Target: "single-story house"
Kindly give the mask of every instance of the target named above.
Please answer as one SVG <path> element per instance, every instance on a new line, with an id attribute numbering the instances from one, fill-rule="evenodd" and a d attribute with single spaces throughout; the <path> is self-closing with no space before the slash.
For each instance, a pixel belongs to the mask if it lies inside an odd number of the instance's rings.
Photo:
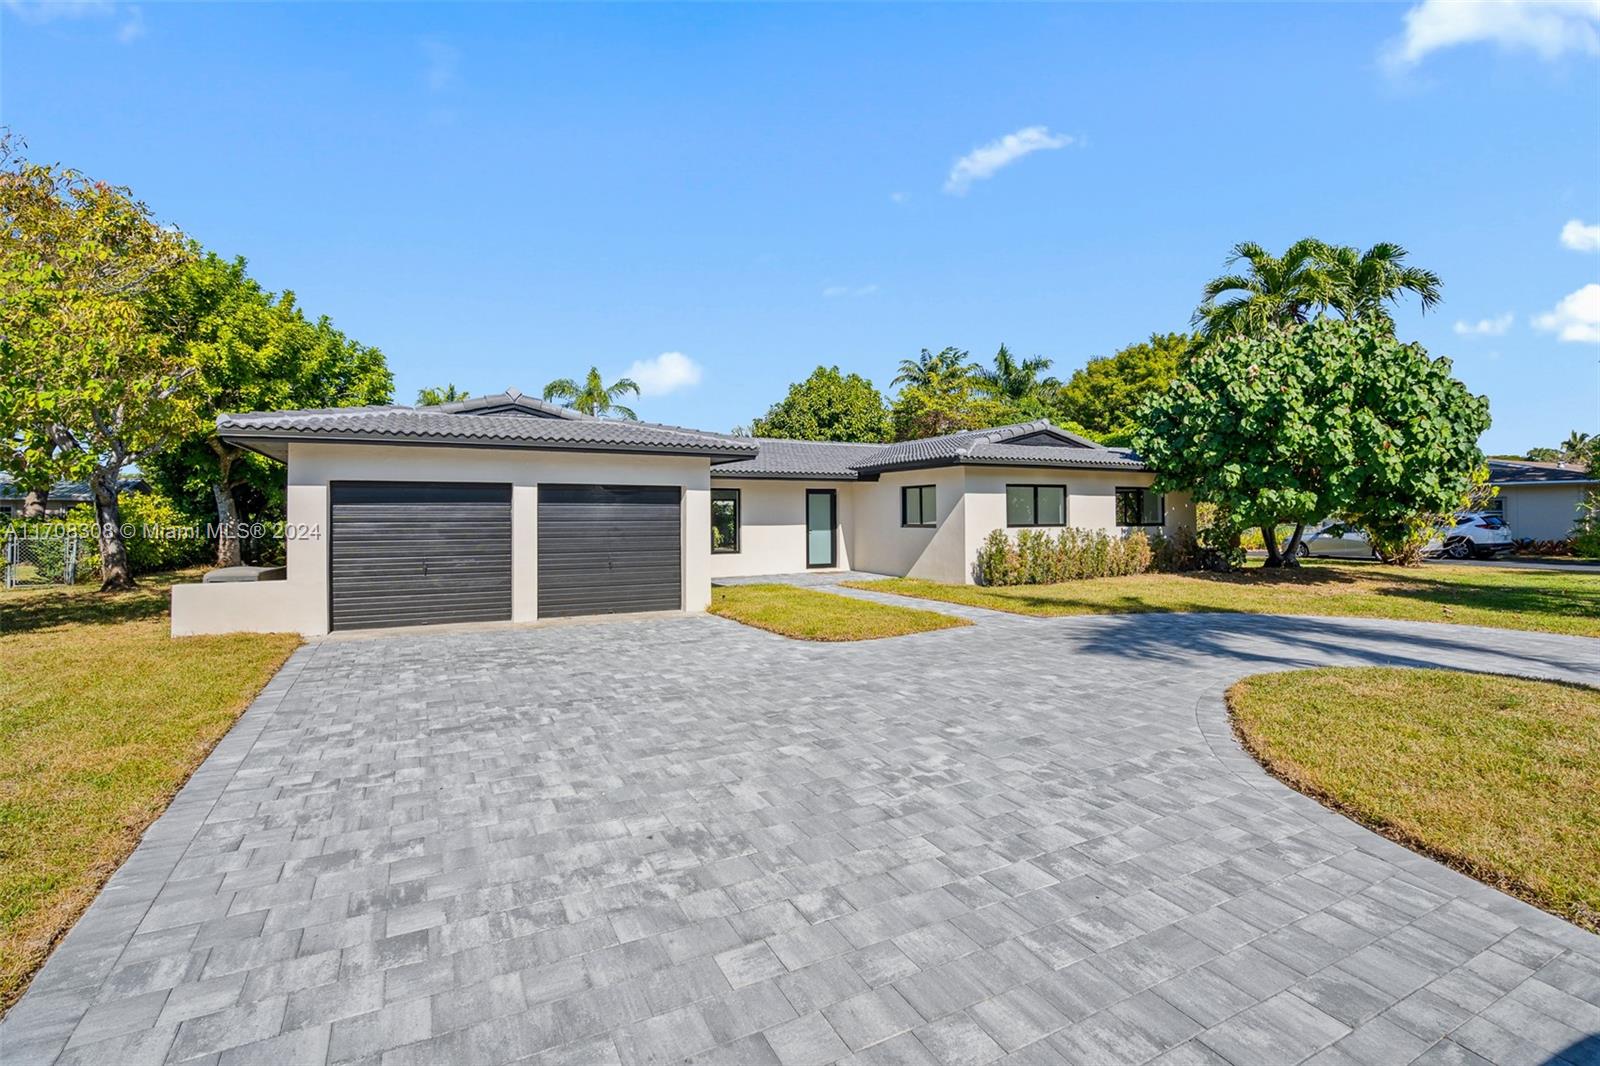
<path id="1" fill-rule="evenodd" d="M 1076 527 L 1109 531 L 1193 529 L 1188 499 L 1152 492 L 1153 474 L 1130 452 L 1100 445 L 1042 421 L 891 444 L 824 443 L 744 437 L 579 414 L 511 391 L 433 407 L 394 406 L 237 414 L 217 420 L 222 439 L 287 463 L 287 575 L 284 581 L 179 585 L 173 589 L 172 630 L 175 635 L 237 631 L 295 631 L 314 636 L 331 630 L 476 621 L 513 621 L 645 611 L 705 611 L 714 578 L 850 569 L 968 583 L 978 546 L 995 528 Z"/>
<path id="2" fill-rule="evenodd" d="M 1560 540 L 1568 537 L 1581 516 L 1580 506 L 1586 497 L 1600 487 L 1594 473 L 1582 464 L 1491 459 L 1489 484 L 1498 488 L 1498 495 L 1489 502 L 1488 508 L 1499 510 L 1515 539 Z"/>
<path id="3" fill-rule="evenodd" d="M 81 481 L 58 481 L 52 485 L 45 503 L 45 518 L 60 518 L 78 505 L 92 503 L 93 495 L 88 483 Z M 10 475 L 0 474 L 0 518 L 21 517 L 24 511 L 27 494 Z M 119 483 L 121 493 L 144 492 L 149 487 L 141 477 L 123 478 Z"/>

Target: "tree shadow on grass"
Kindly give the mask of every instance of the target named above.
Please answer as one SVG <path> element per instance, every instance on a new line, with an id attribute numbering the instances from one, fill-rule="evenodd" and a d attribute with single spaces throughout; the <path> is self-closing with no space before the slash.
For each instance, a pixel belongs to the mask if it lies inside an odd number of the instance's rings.
<path id="1" fill-rule="evenodd" d="M 104 594 L 93 585 L 0 591 L 0 637 L 33 633 L 64 627 L 114 625 L 163 617 L 168 613 L 171 585 L 200 579 L 201 570 L 189 570 L 142 576 L 136 590 Z"/>

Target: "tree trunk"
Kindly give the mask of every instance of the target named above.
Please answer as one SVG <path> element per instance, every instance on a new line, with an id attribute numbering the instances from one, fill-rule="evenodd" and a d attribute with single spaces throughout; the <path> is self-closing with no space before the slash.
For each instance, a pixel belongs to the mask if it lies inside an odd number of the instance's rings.
<path id="1" fill-rule="evenodd" d="M 241 544 L 238 528 L 238 513 L 232 485 L 220 480 L 212 486 L 218 517 L 218 535 L 216 565 L 221 568 L 241 565 Z"/>
<path id="2" fill-rule="evenodd" d="M 101 591 L 125 590 L 137 587 L 131 571 L 120 519 L 119 487 L 117 473 L 109 470 L 96 470 L 90 480 L 96 515 L 98 543 L 101 557 L 102 579 Z"/>
<path id="3" fill-rule="evenodd" d="M 1282 559 L 1276 539 L 1275 524 L 1260 527 L 1267 554 L 1267 558 L 1264 565 L 1269 568 L 1276 568 L 1283 565 Z"/>
<path id="4" fill-rule="evenodd" d="M 40 519 L 45 517 L 47 504 L 49 497 L 49 488 L 31 489 L 25 495 L 22 513 L 22 519 Z"/>
<path id="5" fill-rule="evenodd" d="M 1288 567 L 1300 567 L 1299 551 L 1305 526 L 1302 521 L 1296 524 L 1293 532 L 1282 550 L 1282 565 Z"/>

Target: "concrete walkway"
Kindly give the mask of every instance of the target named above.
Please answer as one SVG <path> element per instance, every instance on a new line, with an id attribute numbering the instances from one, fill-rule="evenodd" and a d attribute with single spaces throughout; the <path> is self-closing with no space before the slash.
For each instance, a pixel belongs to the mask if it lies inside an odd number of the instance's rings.
<path id="1" fill-rule="evenodd" d="M 1220 695 L 1229 682 L 1255 672 L 1336 663 L 1439 665 L 1600 682 L 1600 641 L 1459 627 L 1343 619 L 1152 615 L 1034 620 L 962 608 L 977 626 L 852 645 L 806 645 L 712 617 L 324 642 L 300 650 L 152 828 L 0 1027 L 0 1062 L 431 1063 L 561 1062 L 906 1063 L 1594 1063 L 1600 1058 L 1600 939 L 1371 834 L 1267 777 L 1232 741 Z"/>

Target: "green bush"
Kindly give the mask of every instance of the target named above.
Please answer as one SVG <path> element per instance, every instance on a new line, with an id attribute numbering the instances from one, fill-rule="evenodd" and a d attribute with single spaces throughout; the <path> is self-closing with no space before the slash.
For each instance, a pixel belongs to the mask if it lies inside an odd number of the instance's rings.
<path id="1" fill-rule="evenodd" d="M 1158 547 L 1140 530 L 1119 538 L 1101 530 L 1062 529 L 1054 535 L 1042 529 L 1022 529 L 1012 539 L 1003 528 L 992 531 L 980 546 L 974 564 L 974 578 L 980 585 L 995 586 L 1057 583 L 1065 581 L 1136 574 L 1151 570 L 1157 561 Z M 1169 552 L 1169 557 L 1176 558 L 1176 552 Z"/>
<path id="2" fill-rule="evenodd" d="M 1587 494 L 1586 498 L 1580 505 L 1581 518 L 1572 533 L 1570 541 L 1574 555 L 1585 558 L 1600 558 L 1600 490 L 1593 490 Z"/>
<path id="3" fill-rule="evenodd" d="M 130 568 L 135 575 L 171 569 L 204 561 L 213 554 L 215 549 L 203 526 L 198 528 L 182 514 L 169 498 L 154 492 L 124 494 L 119 503 Z M 92 504 L 79 504 L 60 519 L 48 523 L 55 529 L 65 528 L 80 533 L 81 539 L 78 572 L 80 578 L 99 569 L 100 562 L 95 513 Z"/>

